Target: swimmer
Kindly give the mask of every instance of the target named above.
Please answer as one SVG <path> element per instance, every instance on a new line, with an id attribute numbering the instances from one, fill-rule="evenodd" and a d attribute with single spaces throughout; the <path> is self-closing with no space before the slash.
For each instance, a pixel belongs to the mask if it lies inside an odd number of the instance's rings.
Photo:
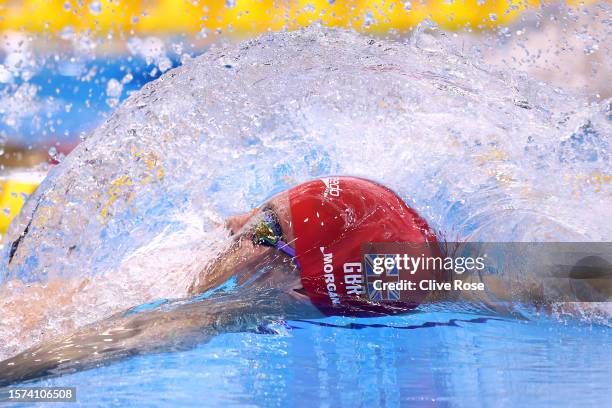
<path id="1" fill-rule="evenodd" d="M 350 177 L 328 177 L 307 182 L 277 195 L 249 213 L 228 218 L 227 225 L 232 235 L 226 249 L 205 267 L 190 286 L 190 298 L 159 302 L 146 311 L 128 310 L 66 335 L 48 340 L 0 363 L 0 386 L 99 365 L 130 355 L 187 348 L 223 332 L 253 330 L 270 321 L 338 316 L 364 317 L 408 313 L 421 305 L 456 300 L 460 297 L 496 308 L 500 299 L 527 301 L 537 304 L 546 303 L 546 298 L 529 279 L 522 279 L 523 284 L 508 291 L 500 277 L 469 274 L 459 277 L 443 270 L 422 268 L 416 271 L 397 271 L 399 279 L 429 282 L 424 288 L 383 295 L 372 290 L 362 260 L 362 245 L 370 243 L 410 243 L 429 256 L 439 256 L 444 252 L 440 238 L 420 215 L 391 190 L 373 181 Z M 448 291 L 443 284 L 456 279 L 473 288 L 485 284 L 489 291 Z M 219 289 L 231 281 L 240 289 L 228 292 Z M 489 299 L 493 292 L 496 302 Z"/>
<path id="2" fill-rule="evenodd" d="M 437 238 L 426 222 L 398 196 L 386 187 L 368 180 L 349 177 L 330 177 L 308 182 L 279 194 L 251 213 L 229 218 L 227 225 L 234 237 L 234 242 L 211 266 L 203 271 L 190 288 L 191 295 L 203 293 L 234 276 L 241 276 L 243 280 L 256 278 L 256 274 L 265 272 L 266 285 L 279 288 L 283 281 L 289 283 L 288 292 L 298 300 L 313 304 L 324 315 L 370 316 L 397 313 L 413 309 L 427 299 L 427 293 L 416 293 L 414 298 L 387 305 L 377 305 L 366 300 L 364 273 L 361 263 L 361 245 L 370 242 L 407 242 L 421 244 L 432 243 L 432 251 L 437 249 Z"/>

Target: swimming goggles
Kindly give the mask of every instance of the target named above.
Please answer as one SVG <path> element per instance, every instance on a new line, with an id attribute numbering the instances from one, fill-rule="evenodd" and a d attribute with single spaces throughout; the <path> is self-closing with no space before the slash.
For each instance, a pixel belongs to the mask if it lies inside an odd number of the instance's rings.
<path id="1" fill-rule="evenodd" d="M 282 241 L 282 229 L 278 220 L 273 211 L 269 210 L 262 211 L 263 216 L 255 225 L 252 239 L 254 244 L 273 247 L 290 256 L 294 259 L 296 255 L 295 249 L 288 245 L 286 242 Z"/>

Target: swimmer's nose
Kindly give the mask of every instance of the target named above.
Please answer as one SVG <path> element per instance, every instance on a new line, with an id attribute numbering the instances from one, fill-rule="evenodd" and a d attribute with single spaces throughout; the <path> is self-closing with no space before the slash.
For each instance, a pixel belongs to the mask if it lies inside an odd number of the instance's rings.
<path id="1" fill-rule="evenodd" d="M 229 217 L 226 222 L 226 227 L 230 230 L 232 235 L 236 234 L 241 229 L 244 227 L 249 220 L 257 211 L 256 209 L 248 213 L 232 216 Z"/>

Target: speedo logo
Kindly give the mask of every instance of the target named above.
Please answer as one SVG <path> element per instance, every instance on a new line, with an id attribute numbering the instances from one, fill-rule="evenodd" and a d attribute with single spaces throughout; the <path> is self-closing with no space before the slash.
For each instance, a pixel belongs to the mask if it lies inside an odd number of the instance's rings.
<path id="1" fill-rule="evenodd" d="M 333 305 L 340 304 L 340 300 L 337 292 L 337 288 L 335 282 L 335 278 L 333 272 L 333 253 L 325 253 L 325 247 L 320 247 L 320 250 L 323 256 L 323 274 L 328 295 Z"/>
<path id="2" fill-rule="evenodd" d="M 325 185 L 325 190 L 323 194 L 324 198 L 327 198 L 328 196 L 339 197 L 341 189 L 340 188 L 340 181 L 338 177 L 328 177 L 320 179 Z"/>

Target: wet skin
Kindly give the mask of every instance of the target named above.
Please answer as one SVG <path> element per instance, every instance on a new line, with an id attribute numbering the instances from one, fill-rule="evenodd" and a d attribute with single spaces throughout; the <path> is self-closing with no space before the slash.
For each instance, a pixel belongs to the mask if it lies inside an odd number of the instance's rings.
<path id="1" fill-rule="evenodd" d="M 214 260 L 206 266 L 189 289 L 189 294 L 194 296 L 216 287 L 234 276 L 238 277 L 238 285 L 252 278 L 255 273 L 260 273 L 262 268 L 266 269 L 264 287 L 279 288 L 285 290 L 300 301 L 308 301 L 307 297 L 300 292 L 302 288 L 299 271 L 289 256 L 281 251 L 273 247 L 255 244 L 252 239 L 255 225 L 263 216 L 264 211 L 273 213 L 278 221 L 283 233 L 282 240 L 294 248 L 295 237 L 292 226 L 288 193 L 284 192 L 275 196 L 259 207 L 245 214 L 229 217 L 226 224 L 232 235 L 232 243 Z"/>

